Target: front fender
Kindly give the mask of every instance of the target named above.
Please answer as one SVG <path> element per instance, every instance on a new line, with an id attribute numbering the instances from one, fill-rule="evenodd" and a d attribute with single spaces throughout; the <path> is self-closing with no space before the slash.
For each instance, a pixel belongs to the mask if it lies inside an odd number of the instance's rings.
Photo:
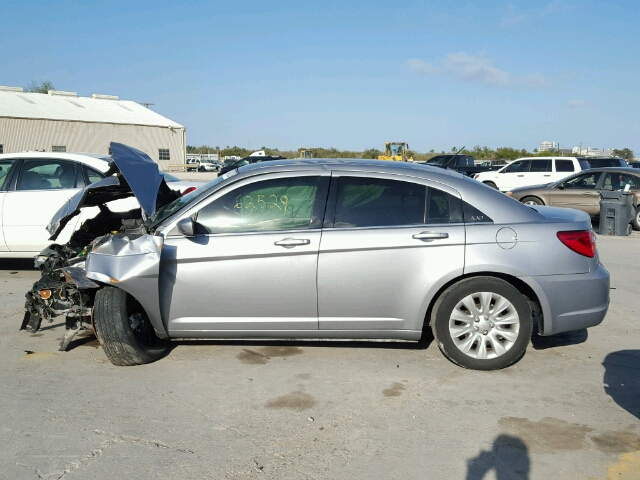
<path id="1" fill-rule="evenodd" d="M 86 274 L 87 278 L 120 288 L 134 297 L 143 307 L 158 336 L 162 338 L 167 338 L 167 333 L 161 318 L 159 296 L 159 283 L 160 257 L 163 244 L 163 237 L 149 235 L 117 234 L 110 235 L 89 253 L 86 263 Z"/>

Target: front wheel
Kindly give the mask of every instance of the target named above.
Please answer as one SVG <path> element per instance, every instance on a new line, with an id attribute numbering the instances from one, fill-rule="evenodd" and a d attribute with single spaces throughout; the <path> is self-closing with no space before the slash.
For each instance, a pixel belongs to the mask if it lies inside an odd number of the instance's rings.
<path id="1" fill-rule="evenodd" d="M 121 289 L 113 287 L 104 287 L 96 293 L 94 305 L 94 323 L 96 334 L 102 345 L 107 358 L 116 366 L 129 366 L 150 363 L 164 356 L 168 350 L 168 344 L 158 338 L 143 308 L 134 298 Z"/>
<path id="2" fill-rule="evenodd" d="M 497 185 L 493 182 L 489 181 L 485 181 L 484 184 L 494 189 L 498 190 L 498 189 Z"/>
<path id="3" fill-rule="evenodd" d="M 533 326 L 532 314 L 526 299 L 514 286 L 503 280 L 492 277 L 473 277 L 459 282 L 448 288 L 438 299 L 434 305 L 431 324 L 434 336 L 442 353 L 451 361 L 462 367 L 477 370 L 494 370 L 507 367 L 518 361 L 524 354 L 530 339 Z"/>
<path id="4" fill-rule="evenodd" d="M 530 196 L 522 199 L 521 202 L 522 203 L 528 206 L 537 206 L 544 205 L 544 202 L 540 199 L 536 197 Z"/>

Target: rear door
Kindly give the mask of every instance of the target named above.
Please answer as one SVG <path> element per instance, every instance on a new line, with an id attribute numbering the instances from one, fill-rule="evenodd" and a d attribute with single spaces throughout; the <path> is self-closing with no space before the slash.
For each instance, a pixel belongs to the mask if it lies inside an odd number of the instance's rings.
<path id="1" fill-rule="evenodd" d="M 4 199 L 2 207 L 3 229 L 4 239 L 9 250 L 13 252 L 39 252 L 48 245 L 50 235 L 45 228 L 54 215 L 68 199 L 80 190 L 76 185 L 80 164 L 72 161 L 55 159 L 24 159 Z M 67 226 L 57 241 L 65 244 L 78 221 L 76 217 Z"/>
<path id="2" fill-rule="evenodd" d="M 426 307 L 423 303 L 426 293 L 434 283 L 452 271 L 461 274 L 464 266 L 464 246 L 465 234 L 458 192 L 446 186 L 408 177 L 334 171 L 318 260 L 318 304 L 319 326 L 320 330 L 353 331 L 354 338 L 362 335 L 362 331 L 387 331 L 394 330 L 414 333 L 422 329 Z"/>
<path id="3" fill-rule="evenodd" d="M 553 163 L 552 159 L 535 159 L 530 161 L 529 173 L 525 175 L 525 182 L 522 186 L 540 185 L 548 183 L 553 180 Z"/>
<path id="4" fill-rule="evenodd" d="M 567 159 L 559 159 L 557 158 L 553 160 L 554 167 L 554 171 L 552 179 L 548 181 L 558 181 L 573 174 L 576 170 L 576 166 L 573 160 Z"/>
<path id="5" fill-rule="evenodd" d="M 599 211 L 599 196 L 597 188 L 602 172 L 587 171 L 568 180 L 550 190 L 550 204 L 554 206 L 574 208 L 584 211 L 592 215 L 597 215 Z"/>

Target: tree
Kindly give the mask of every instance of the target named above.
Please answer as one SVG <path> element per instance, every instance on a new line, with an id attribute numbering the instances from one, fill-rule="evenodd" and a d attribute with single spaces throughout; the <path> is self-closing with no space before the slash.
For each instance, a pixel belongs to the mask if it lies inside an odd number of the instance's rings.
<path id="1" fill-rule="evenodd" d="M 362 154 L 362 158 L 367 159 L 376 159 L 383 153 L 379 150 L 374 148 L 372 148 L 365 150 Z"/>
<path id="2" fill-rule="evenodd" d="M 54 85 L 49 81 L 44 81 L 38 82 L 32 81 L 25 89 L 26 92 L 35 93 L 40 93 L 47 94 L 49 90 L 55 90 Z"/>
<path id="3" fill-rule="evenodd" d="M 625 149 L 614 149 L 613 151 L 616 156 L 623 158 L 627 161 L 632 161 L 634 157 L 634 154 L 632 150 L 628 148 L 623 148 Z"/>

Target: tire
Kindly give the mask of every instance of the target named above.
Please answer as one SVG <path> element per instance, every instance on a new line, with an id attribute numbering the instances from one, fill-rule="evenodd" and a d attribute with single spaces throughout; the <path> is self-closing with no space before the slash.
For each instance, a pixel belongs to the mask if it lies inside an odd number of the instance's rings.
<path id="1" fill-rule="evenodd" d="M 119 366 L 130 366 L 150 363 L 164 356 L 168 351 L 168 343 L 158 339 L 152 326 L 143 309 L 137 301 L 123 290 L 108 286 L 103 288 L 96 293 L 94 304 L 94 324 L 96 333 L 106 355 L 112 364 Z M 135 321 L 140 322 L 138 328 L 134 330 L 131 323 L 132 316 Z"/>
<path id="2" fill-rule="evenodd" d="M 452 362 L 462 367 L 477 370 L 495 370 L 507 367 L 515 363 L 524 355 L 532 334 L 533 322 L 531 310 L 526 299 L 514 286 L 503 280 L 493 277 L 473 277 L 456 283 L 443 292 L 434 305 L 431 322 L 434 337 L 442 353 Z M 472 310 L 464 306 L 473 300 L 473 306 L 479 314 L 483 311 L 480 295 L 483 295 L 488 307 L 489 315 L 469 316 Z M 498 311 L 494 311 L 496 305 L 504 306 Z"/>
<path id="3" fill-rule="evenodd" d="M 528 196 L 520 200 L 520 202 L 526 205 L 539 205 L 543 206 L 544 202 L 540 199 L 538 197 Z"/>
<path id="4" fill-rule="evenodd" d="M 640 230 L 640 208 L 638 208 L 634 217 L 631 222 L 633 226 L 636 230 Z"/>
<path id="5" fill-rule="evenodd" d="M 498 189 L 497 185 L 493 182 L 489 181 L 485 181 L 484 184 L 494 189 L 498 190 Z"/>

